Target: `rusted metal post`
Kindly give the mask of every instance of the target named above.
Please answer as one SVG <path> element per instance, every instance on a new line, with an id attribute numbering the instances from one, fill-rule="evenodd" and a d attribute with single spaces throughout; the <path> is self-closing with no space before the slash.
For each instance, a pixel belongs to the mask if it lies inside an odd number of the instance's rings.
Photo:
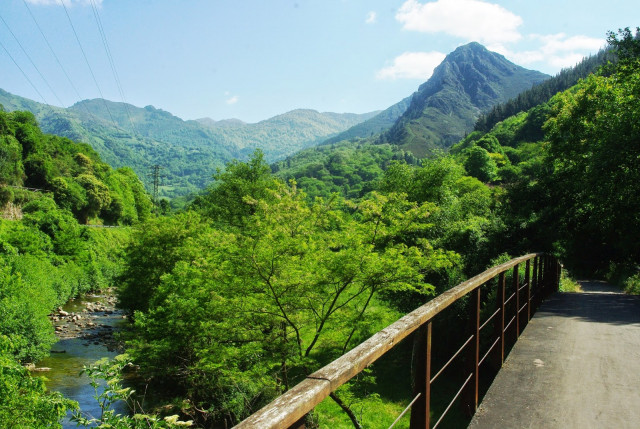
<path id="1" fill-rule="evenodd" d="M 526 260 L 525 275 L 526 293 L 527 317 L 526 322 L 527 320 L 527 324 L 531 318 L 531 271 L 531 267 L 530 260 Z"/>
<path id="2" fill-rule="evenodd" d="M 498 342 L 495 354 L 494 366 L 496 370 L 499 370 L 502 366 L 504 362 L 505 338 L 504 332 L 505 320 L 505 308 L 506 280 L 505 273 L 503 272 L 499 274 L 497 291 L 496 292 L 496 307 L 500 312 L 499 317 L 496 317 L 494 323 L 494 334 L 498 341 Z"/>
<path id="3" fill-rule="evenodd" d="M 533 271 L 532 284 L 532 288 L 534 295 L 535 298 L 531 304 L 534 308 L 533 307 L 533 312 L 537 311 L 537 296 L 539 292 L 538 281 L 538 261 L 539 257 L 537 255 L 533 260 Z"/>
<path id="4" fill-rule="evenodd" d="M 413 354 L 414 368 L 414 385 L 413 394 L 414 399 L 419 393 L 420 396 L 414 403 L 411 409 L 410 426 L 411 429 L 428 429 L 430 425 L 430 404 L 431 368 L 432 322 L 428 322 L 416 331 Z"/>
<path id="5" fill-rule="evenodd" d="M 468 368 L 472 377 L 467 389 L 466 398 L 466 411 L 469 416 L 473 415 L 477 409 L 479 398 L 479 369 L 480 347 L 480 318 L 481 296 L 481 288 L 479 285 L 475 290 L 470 293 L 471 297 L 471 304 L 470 312 L 473 340 L 471 343 L 471 348 L 468 361 Z"/>
<path id="6" fill-rule="evenodd" d="M 513 268 L 513 285 L 515 296 L 515 320 L 516 342 L 520 334 L 520 319 L 519 315 L 520 305 L 519 277 L 519 265 L 515 265 Z"/>

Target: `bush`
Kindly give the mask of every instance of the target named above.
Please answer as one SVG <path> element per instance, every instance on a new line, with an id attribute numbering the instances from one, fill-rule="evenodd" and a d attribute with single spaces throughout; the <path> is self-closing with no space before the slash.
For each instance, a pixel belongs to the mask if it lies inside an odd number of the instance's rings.
<path id="1" fill-rule="evenodd" d="M 0 427 L 21 428 L 60 428 L 59 420 L 64 417 L 68 409 L 77 409 L 77 402 L 66 399 L 59 392 L 47 393 L 44 381 L 41 377 L 32 377 L 27 370 L 18 363 L 12 356 L 15 347 L 6 336 L 0 335 Z"/>
<path id="2" fill-rule="evenodd" d="M 13 192 L 11 188 L 4 186 L 0 188 L 0 207 L 4 207 L 7 204 L 13 201 Z"/>
<path id="3" fill-rule="evenodd" d="M 580 284 L 571 277 L 569 275 L 567 271 L 563 269 L 560 280 L 559 289 L 560 292 L 582 292 L 582 288 L 581 288 Z"/>
<path id="4" fill-rule="evenodd" d="M 636 295 L 640 295 L 640 274 L 636 274 L 626 279 L 624 285 L 624 291 L 629 294 Z"/>

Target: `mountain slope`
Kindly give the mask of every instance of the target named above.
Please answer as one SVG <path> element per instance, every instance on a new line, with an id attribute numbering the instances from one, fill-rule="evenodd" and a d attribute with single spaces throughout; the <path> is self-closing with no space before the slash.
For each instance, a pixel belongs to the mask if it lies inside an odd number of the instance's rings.
<path id="1" fill-rule="evenodd" d="M 431 78 L 419 87 L 418 91 L 414 93 L 409 107 L 384 137 L 384 141 L 394 143 L 420 157 L 425 155 L 436 148 L 447 148 L 473 129 L 474 124 L 480 113 L 515 96 L 519 93 L 548 78 L 546 74 L 525 69 L 510 62 L 501 55 L 489 51 L 480 44 L 474 42 L 460 47 L 450 54 L 445 59 L 435 70 Z"/>
<path id="2" fill-rule="evenodd" d="M 268 160 L 277 160 L 294 153 L 302 149 L 317 145 L 336 134 L 336 130 L 343 130 L 369 119 L 378 113 L 354 114 L 320 113 L 314 110 L 306 109 L 297 109 L 254 124 L 230 124 L 226 121 L 222 121 L 212 124 L 208 121 L 208 127 L 213 133 L 226 141 L 234 143 L 238 148 L 241 154 L 245 156 L 254 151 L 256 147 L 261 147 Z"/>
<path id="3" fill-rule="evenodd" d="M 66 109 L 48 106 L 0 90 L 0 103 L 9 111 L 28 110 L 36 115 L 43 131 L 91 144 L 106 162 L 114 167 L 131 166 L 151 190 L 151 165 L 163 166 L 160 196 L 174 197 L 185 195 L 203 188 L 209 183 L 216 169 L 235 158 L 242 160 L 257 148 L 261 148 L 270 162 L 283 158 L 301 149 L 312 146 L 373 116 L 378 112 L 360 115 L 352 114 L 321 113 L 311 110 L 295 110 L 255 124 L 247 124 L 234 120 L 216 122 L 211 120 L 185 121 L 163 110 L 149 106 L 141 108 L 126 104 L 99 99 L 81 101 Z"/>
<path id="4" fill-rule="evenodd" d="M 344 140 L 348 140 L 356 138 L 365 138 L 385 131 L 392 127 L 398 119 L 407 109 L 412 101 L 410 96 L 393 105 L 369 119 L 350 128 L 334 137 L 328 139 L 322 144 L 332 144 Z"/>

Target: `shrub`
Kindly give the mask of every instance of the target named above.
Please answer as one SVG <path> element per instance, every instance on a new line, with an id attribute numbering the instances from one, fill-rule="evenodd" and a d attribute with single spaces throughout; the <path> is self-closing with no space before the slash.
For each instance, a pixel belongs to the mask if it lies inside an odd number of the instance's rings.
<path id="1" fill-rule="evenodd" d="M 624 283 L 624 291 L 629 294 L 638 295 L 640 295 L 640 274 L 636 274 L 626 279 Z"/>

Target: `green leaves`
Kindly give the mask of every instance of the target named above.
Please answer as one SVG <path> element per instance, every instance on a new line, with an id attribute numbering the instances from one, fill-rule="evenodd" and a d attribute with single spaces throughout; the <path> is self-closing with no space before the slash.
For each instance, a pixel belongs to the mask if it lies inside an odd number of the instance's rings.
<path id="1" fill-rule="evenodd" d="M 550 142 L 548 162 L 553 164 L 553 174 L 544 182 L 552 196 L 558 203 L 555 213 L 561 222 L 561 239 L 576 262 L 581 259 L 586 266 L 606 268 L 609 261 L 635 264 L 640 256 L 640 248 L 634 238 L 638 235 L 638 213 L 640 209 L 636 196 L 640 190 L 640 171 L 637 166 L 640 155 L 640 108 L 637 102 L 637 96 L 640 92 L 640 68 L 638 59 L 631 58 L 620 65 L 622 70 L 609 77 L 591 76 L 571 91 L 560 94 L 554 98 L 552 116 L 545 126 Z"/>
<path id="2" fill-rule="evenodd" d="M 142 366 L 141 371 L 173 380 L 194 404 L 216 420 L 238 421 L 324 363 L 343 353 L 383 326 L 393 312 L 380 310 L 386 305 L 377 296 L 385 292 L 409 291 L 427 296 L 434 289 L 423 281 L 425 273 L 451 265 L 453 258 L 446 252 L 432 247 L 424 238 L 432 226 L 431 217 L 436 208 L 434 204 L 408 201 L 405 195 L 372 193 L 370 198 L 357 203 L 347 202 L 336 196 L 309 203 L 307 196 L 294 183 L 287 185 L 272 178 L 258 156 L 251 164 L 234 163 L 220 178 L 221 182 L 205 198 L 211 220 L 192 212 L 149 223 L 137 233 L 135 242 L 128 251 L 129 265 L 122 278 L 124 286 L 120 291 L 121 305 L 135 311 L 135 336 L 128 342 L 133 358 Z"/>
<path id="3" fill-rule="evenodd" d="M 7 336 L 0 334 L 0 426 L 5 427 L 28 428 L 60 428 L 59 420 L 71 409 L 77 409 L 77 403 L 64 398 L 59 392 L 47 393 L 43 378 L 37 377 L 32 377 L 25 368 L 20 365 L 13 357 L 16 346 Z M 0 277 L 4 275 L 1 271 Z"/>
<path id="4" fill-rule="evenodd" d="M 94 389 L 94 399 L 100 404 L 101 414 L 99 418 L 85 418 L 80 411 L 76 410 L 71 418 L 78 426 L 89 427 L 121 429 L 152 429 L 189 427 L 193 425 L 193 421 L 180 421 L 178 415 L 167 416 L 163 419 L 155 415 L 144 413 L 135 402 L 132 397 L 134 392 L 131 388 L 122 386 L 122 372 L 130 363 L 128 355 L 118 355 L 113 360 L 103 359 L 90 366 L 84 368 L 84 372 L 89 376 L 91 385 Z M 132 413 L 132 415 L 117 414 L 113 407 L 117 402 L 124 402 Z"/>

